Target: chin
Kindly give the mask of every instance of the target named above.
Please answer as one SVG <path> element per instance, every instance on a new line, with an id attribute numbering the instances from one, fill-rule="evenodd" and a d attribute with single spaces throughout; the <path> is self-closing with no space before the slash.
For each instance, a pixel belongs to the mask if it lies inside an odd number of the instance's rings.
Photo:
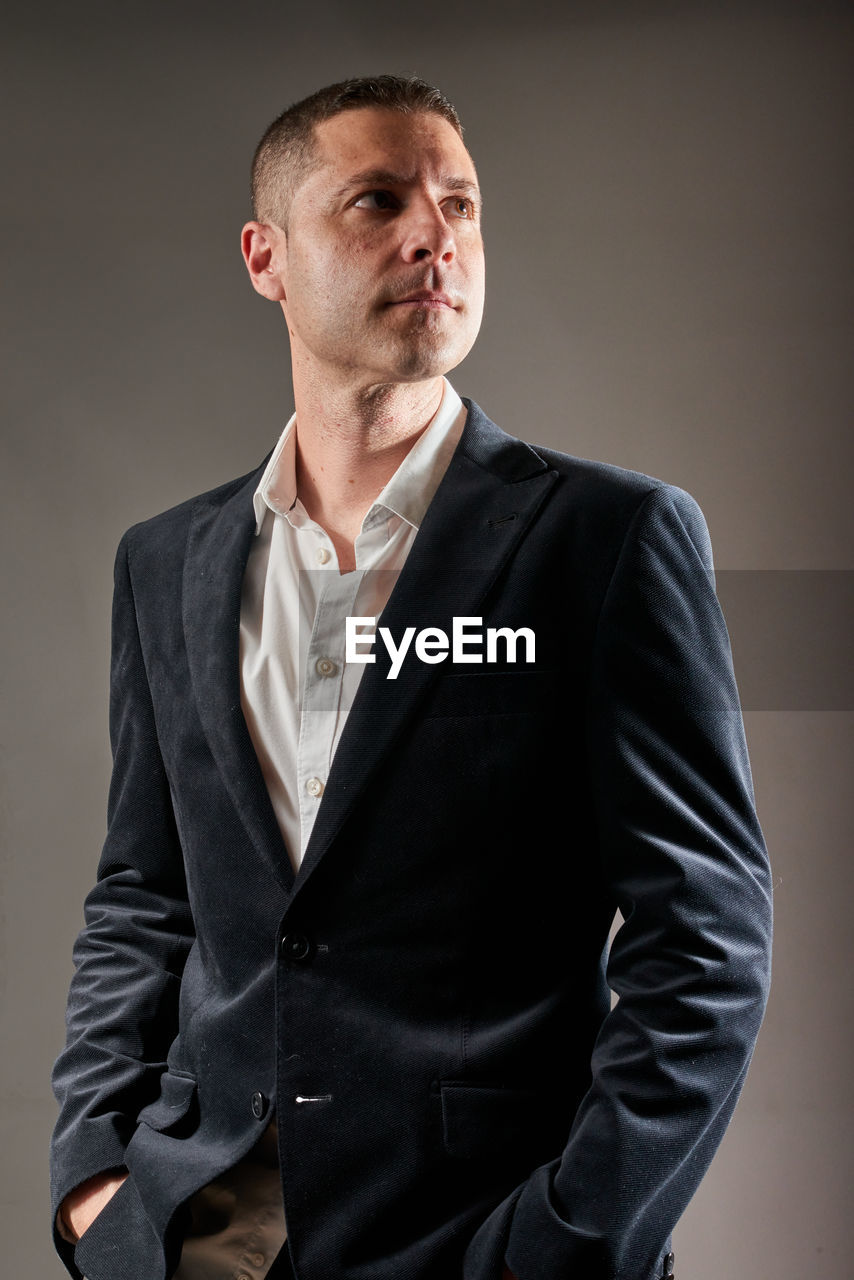
<path id="1" fill-rule="evenodd" d="M 401 380 L 412 381 L 425 380 L 443 375 L 460 364 L 467 354 L 472 344 L 468 344 L 462 349 L 458 343 L 451 344 L 443 342 L 429 343 L 422 334 L 421 341 L 398 353 L 397 366 L 397 375 Z"/>

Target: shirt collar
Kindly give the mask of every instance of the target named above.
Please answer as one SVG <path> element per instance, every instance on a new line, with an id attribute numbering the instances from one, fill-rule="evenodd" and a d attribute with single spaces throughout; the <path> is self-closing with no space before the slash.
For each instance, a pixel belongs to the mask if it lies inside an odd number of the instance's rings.
<path id="1" fill-rule="evenodd" d="M 438 410 L 375 500 L 365 518 L 366 522 L 380 508 L 384 508 L 418 529 L 460 438 L 466 421 L 467 411 L 460 398 L 447 379 L 443 379 L 443 395 Z M 252 499 L 256 520 L 256 534 L 260 533 L 267 510 L 287 517 L 297 501 L 295 468 L 295 414 L 285 426 Z"/>

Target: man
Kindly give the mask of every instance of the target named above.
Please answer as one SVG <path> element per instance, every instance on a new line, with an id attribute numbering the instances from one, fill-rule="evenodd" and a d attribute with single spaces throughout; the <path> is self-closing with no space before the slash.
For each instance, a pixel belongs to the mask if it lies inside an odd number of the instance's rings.
<path id="1" fill-rule="evenodd" d="M 62 1110 L 53 1145 L 56 1240 L 70 1273 L 96 1280 L 210 1280 L 267 1274 L 309 1280 L 650 1279 L 674 1273 L 669 1234 L 712 1158 L 742 1085 L 767 994 L 771 896 L 725 630 L 714 594 L 706 525 L 690 496 L 643 475 L 552 453 L 505 435 L 443 378 L 469 351 L 481 322 L 484 282 L 478 179 L 451 104 L 423 82 L 381 77 L 323 89 L 273 122 L 252 169 L 256 217 L 243 229 L 243 253 L 254 288 L 281 306 L 289 330 L 296 414 L 260 470 L 129 531 L 117 555 L 111 724 L 115 759 L 107 840 L 76 953 L 67 1045 L 54 1074 Z M 624 920 L 607 957 L 608 931 L 618 907 Z"/>

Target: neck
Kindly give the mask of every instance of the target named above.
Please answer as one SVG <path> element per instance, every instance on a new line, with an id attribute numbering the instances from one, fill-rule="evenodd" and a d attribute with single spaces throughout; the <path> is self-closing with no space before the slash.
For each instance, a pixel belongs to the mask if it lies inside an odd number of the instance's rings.
<path id="1" fill-rule="evenodd" d="M 295 385 L 296 429 L 296 475 L 298 496 L 310 517 L 325 529 L 335 546 L 342 573 L 355 568 L 354 543 L 364 516 L 438 409 L 443 394 L 443 379 L 439 377 L 422 382 L 375 385 L 320 395 L 315 388 Z"/>

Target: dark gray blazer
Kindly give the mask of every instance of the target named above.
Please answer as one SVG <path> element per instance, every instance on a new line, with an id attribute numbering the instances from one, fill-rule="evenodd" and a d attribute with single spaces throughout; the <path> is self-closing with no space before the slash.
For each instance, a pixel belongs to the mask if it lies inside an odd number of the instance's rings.
<path id="1" fill-rule="evenodd" d="M 387 680 L 384 648 L 365 674 L 334 760 L 303 866 L 294 879 L 241 711 L 237 657 L 241 581 L 253 533 L 256 472 L 130 529 L 116 563 L 111 724 L 115 763 L 106 843 L 76 948 L 66 1047 L 54 1070 L 61 1112 L 53 1142 L 53 1206 L 90 1174 L 124 1164 L 131 1175 L 76 1248 L 57 1242 L 70 1274 L 97 1280 L 165 1280 L 176 1266 L 188 1197 L 244 1156 L 276 1111 L 290 1247 L 298 1280 L 498 1280 L 504 1257 L 521 1280 L 649 1280 L 668 1271 L 669 1236 L 716 1150 L 741 1087 L 765 1004 L 769 971 L 770 887 L 724 623 L 715 597 L 704 518 L 689 495 L 644 475 L 533 448 L 504 434 L 472 403 L 464 433 L 381 620 L 397 638 L 406 626 L 450 628 L 453 615 L 536 632 L 536 662 L 473 666 L 406 661 L 397 681 Z M 607 935 L 617 907 L 625 920 L 607 957 Z"/>

